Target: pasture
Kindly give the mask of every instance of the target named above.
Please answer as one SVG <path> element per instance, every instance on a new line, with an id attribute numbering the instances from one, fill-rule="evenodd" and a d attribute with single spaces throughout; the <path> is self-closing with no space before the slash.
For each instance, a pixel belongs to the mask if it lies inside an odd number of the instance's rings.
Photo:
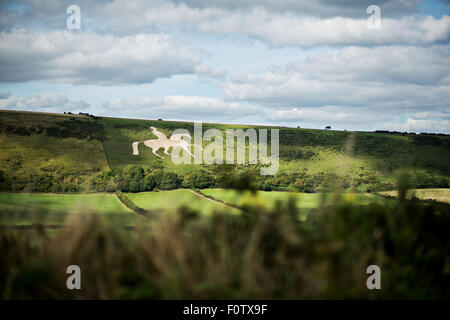
<path id="1" fill-rule="evenodd" d="M 0 225 L 29 225 L 34 223 L 38 223 L 46 225 L 59 225 L 64 224 L 66 217 L 71 214 L 90 213 L 96 213 L 106 218 L 111 221 L 116 221 L 123 225 L 134 225 L 141 222 L 142 218 L 123 205 L 114 195 L 110 194 L 36 194 L 14 193 L 0 193 Z"/>
<path id="2" fill-rule="evenodd" d="M 186 189 L 175 190 L 154 192 L 130 193 L 126 194 L 127 198 L 139 207 L 147 210 L 156 212 L 173 211 L 181 207 L 187 207 L 200 213 L 206 215 L 210 214 L 215 211 L 226 211 L 230 213 L 239 213 L 238 209 L 230 208 L 222 204 L 206 198 L 204 198 Z"/>
<path id="3" fill-rule="evenodd" d="M 450 204 L 450 189 L 446 188 L 432 188 L 428 189 L 412 189 L 407 192 L 407 198 L 412 198 L 413 196 L 418 198 L 422 200 L 435 200 L 439 202 L 442 202 Z M 388 196 L 397 197 L 398 193 L 397 191 L 386 191 L 384 192 L 380 192 L 380 194 Z"/>
<path id="4" fill-rule="evenodd" d="M 284 202 L 289 197 L 294 197 L 297 207 L 301 212 L 306 213 L 312 209 L 317 208 L 321 205 L 328 205 L 333 203 L 337 195 L 324 193 L 301 193 L 293 192 L 271 191 L 257 191 L 253 193 L 249 191 L 240 191 L 228 189 L 205 189 L 200 191 L 202 193 L 208 196 L 224 202 L 225 203 L 234 205 L 239 207 L 254 206 L 258 206 L 270 210 L 274 209 L 278 203 Z M 363 193 L 345 193 L 341 195 L 343 200 L 351 204 L 364 205 L 371 203 L 379 203 L 385 200 L 381 197 L 373 194 Z"/>

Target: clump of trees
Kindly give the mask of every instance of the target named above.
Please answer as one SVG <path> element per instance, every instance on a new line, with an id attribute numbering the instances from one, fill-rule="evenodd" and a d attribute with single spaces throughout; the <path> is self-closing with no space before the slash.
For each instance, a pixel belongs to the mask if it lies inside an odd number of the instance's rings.
<path id="1" fill-rule="evenodd" d="M 181 188 L 207 188 L 216 186 L 214 174 L 203 170 L 190 173 L 184 176 L 172 172 L 168 172 L 161 168 L 147 169 L 135 165 L 133 166 L 128 166 L 122 169 L 118 168 L 97 175 L 93 182 L 93 186 L 96 191 L 100 191 L 113 192 L 119 190 L 123 192 L 138 192 L 164 190 L 169 190 Z"/>
<path id="2" fill-rule="evenodd" d="M 15 125 L 5 125 L 3 130 L 9 133 L 24 136 L 29 136 L 32 134 L 40 134 L 44 132 L 44 128 L 43 127 L 39 125 L 35 127 L 13 126 Z"/>
<path id="3" fill-rule="evenodd" d="M 370 192 L 386 190 L 391 190 L 396 186 L 391 182 L 382 180 L 375 171 L 371 171 L 361 168 L 353 175 L 339 176 L 331 172 L 325 172 L 309 173 L 306 169 L 296 172 L 281 172 L 272 176 L 263 176 L 259 174 L 259 166 L 218 165 L 204 166 L 200 169 L 182 175 L 171 171 L 167 171 L 160 167 L 154 168 L 145 168 L 135 165 L 123 167 L 97 173 L 85 172 L 81 174 L 68 169 L 52 170 L 26 175 L 9 176 L 6 172 L 0 171 L 0 190 L 35 192 L 55 192 L 60 193 L 83 192 L 139 192 L 177 189 L 182 188 L 196 189 L 215 188 L 225 188 L 241 190 L 294 191 L 312 193 L 336 188 L 360 192 Z M 450 179 L 444 176 L 432 175 L 422 171 L 417 171 L 411 177 L 412 187 L 417 188 L 437 187 L 446 188 L 450 186 Z"/>
<path id="4" fill-rule="evenodd" d="M 0 172 L 0 190 L 5 191 L 14 191 L 37 192 L 50 193 L 48 192 L 61 193 L 74 193 L 88 190 L 89 180 L 89 176 L 74 174 L 57 172 L 53 173 L 45 173 L 29 175 L 20 175 L 12 177 L 3 172 Z"/>
<path id="5" fill-rule="evenodd" d="M 9 190 L 10 188 L 10 187 L 7 175 L 1 170 L 0 171 L 0 190 Z"/>

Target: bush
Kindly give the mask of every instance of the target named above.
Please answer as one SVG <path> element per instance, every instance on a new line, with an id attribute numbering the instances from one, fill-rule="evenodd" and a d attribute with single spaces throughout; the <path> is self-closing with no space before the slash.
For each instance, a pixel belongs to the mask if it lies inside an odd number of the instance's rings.
<path id="1" fill-rule="evenodd" d="M 10 189 L 10 185 L 8 177 L 1 169 L 0 172 L 0 190 L 8 190 Z"/>
<path id="2" fill-rule="evenodd" d="M 112 181 L 109 181 L 106 186 L 106 190 L 104 191 L 109 192 L 114 192 L 118 190 L 118 188 L 117 184 Z"/>
<path id="3" fill-rule="evenodd" d="M 182 179 L 176 174 L 172 172 L 167 172 L 162 175 L 162 179 L 160 180 L 158 184 L 158 188 L 162 190 L 170 190 L 180 188 L 182 184 Z"/>
<path id="4" fill-rule="evenodd" d="M 201 170 L 203 171 L 194 172 L 187 175 L 184 179 L 182 186 L 185 188 L 203 189 L 213 187 L 215 184 L 215 178 L 211 173 Z"/>

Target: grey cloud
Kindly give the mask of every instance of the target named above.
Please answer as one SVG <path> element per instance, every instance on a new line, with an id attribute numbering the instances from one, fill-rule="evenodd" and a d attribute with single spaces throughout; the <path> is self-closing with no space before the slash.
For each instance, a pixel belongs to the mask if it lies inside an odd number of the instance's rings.
<path id="1" fill-rule="evenodd" d="M 424 112 L 415 114 L 411 117 L 407 117 L 405 120 L 400 122 L 396 119 L 394 114 L 388 113 L 381 113 L 377 110 L 369 108 L 358 108 L 343 106 L 327 106 L 318 108 L 304 107 L 294 108 L 283 110 L 278 110 L 272 113 L 268 117 L 269 121 L 299 125 L 305 128 L 322 128 L 329 125 L 334 129 L 343 130 L 364 130 L 368 131 L 373 130 L 387 130 L 415 132 L 435 132 L 450 133 L 450 122 L 448 119 L 436 117 L 440 114 L 436 112 Z"/>
<path id="2" fill-rule="evenodd" d="M 183 30 L 200 31 L 211 33 L 247 35 L 265 42 L 271 46 L 293 46 L 310 47 L 328 45 L 364 45 L 405 44 L 426 45 L 443 42 L 448 42 L 450 30 L 450 17 L 445 16 L 440 19 L 428 17 L 405 16 L 415 11 L 418 1 L 387 0 L 378 2 L 382 9 L 382 30 L 369 30 L 366 26 L 367 15 L 366 10 L 371 1 L 354 2 L 350 1 L 271 1 L 267 0 L 255 6 L 253 1 L 221 1 L 212 3 L 211 1 L 181 1 L 175 2 L 155 0 L 150 1 L 136 0 L 131 6 L 127 0 L 93 2 L 83 0 L 79 2 L 82 13 L 82 29 L 90 31 L 113 32 L 117 34 L 131 34 L 153 30 L 160 25 L 177 26 Z M 8 18 L 8 11 L 2 11 L 2 21 L 13 21 L 32 22 L 52 28 L 65 29 L 65 9 L 72 1 L 53 2 L 48 3 L 41 0 L 27 0 L 25 5 L 31 8 L 20 20 Z M 17 11 L 9 14 L 18 15 Z M 388 14 L 397 12 L 405 14 Z"/>
<path id="3" fill-rule="evenodd" d="M 365 15 L 367 6 L 375 4 L 382 8 L 384 15 L 389 16 L 407 15 L 417 11 L 420 0 L 403 1 L 401 0 L 383 0 L 374 2 L 373 0 L 362 0 L 358 1 L 350 0 L 321 0 L 317 1 L 311 0 L 264 0 L 260 1 L 246 0 L 218 0 L 214 1 L 206 0 L 175 0 L 174 2 L 179 4 L 184 3 L 193 8 L 207 8 L 214 7 L 232 10 L 246 10 L 257 7 L 264 8 L 271 11 L 286 12 L 292 12 L 303 15 L 309 15 L 319 17 L 331 17 L 335 16 L 350 17 L 360 17 Z"/>
<path id="4" fill-rule="evenodd" d="M 215 19 L 198 22 L 198 30 L 213 32 L 220 34 L 244 34 L 262 41 L 274 47 L 297 46 L 308 48 L 330 45 L 332 46 L 347 45 L 372 46 L 391 44 L 429 45 L 436 43 L 447 43 L 450 35 L 450 17 L 445 15 L 439 19 L 431 17 L 406 17 L 399 19 L 389 19 L 385 18 L 381 20 L 381 29 L 377 30 L 367 29 L 366 18 L 357 19 L 337 17 L 322 19 L 310 17 L 301 17 L 290 14 L 275 14 L 262 10 L 221 16 Z"/>
<path id="5" fill-rule="evenodd" d="M 227 102 L 216 98 L 193 96 L 150 96 L 148 97 L 114 99 L 104 102 L 102 108 L 107 112 L 125 116 L 134 116 L 146 118 L 160 118 L 183 119 L 197 120 L 214 119 L 236 119 L 240 117 L 261 113 L 261 109 L 255 106 L 244 103 Z"/>
<path id="6" fill-rule="evenodd" d="M 66 8 L 70 5 L 75 4 L 81 6 L 84 20 L 102 18 L 108 20 L 109 16 L 113 22 L 116 16 L 120 16 L 129 24 L 133 24 L 142 19 L 144 13 L 148 13 L 157 8 L 186 7 L 191 12 L 219 9 L 228 14 L 237 11 L 248 11 L 258 7 L 270 12 L 287 13 L 293 13 L 297 15 L 327 18 L 339 16 L 343 17 L 362 18 L 366 17 L 366 9 L 369 5 L 376 4 L 382 8 L 384 17 L 388 17 L 408 15 L 417 11 L 420 0 L 380 0 L 375 3 L 371 0 L 352 1 L 348 0 L 264 0 L 260 1 L 246 0 L 176 0 L 172 1 L 154 0 L 134 0 L 132 5 L 127 1 L 119 1 L 101 0 L 97 1 L 81 0 L 76 1 L 70 0 L 21 0 L 17 1 L 6 1 L 0 4 L 0 27 L 5 27 L 14 24 L 31 22 L 55 28 L 65 28 Z M 170 15 L 165 18 L 171 20 Z"/>
<path id="7" fill-rule="evenodd" d="M 297 123 L 305 121 L 306 122 L 312 122 L 325 124 L 327 123 L 351 125 L 356 125 L 360 126 L 370 124 L 374 122 L 374 116 L 379 121 L 386 121 L 390 118 L 386 115 L 380 115 L 374 110 L 369 109 L 361 110 L 355 110 L 355 108 L 343 106 L 325 106 L 317 108 L 305 107 L 294 108 L 283 110 L 278 110 L 272 113 L 268 116 L 268 120 L 276 122 L 293 122 Z"/>
<path id="8" fill-rule="evenodd" d="M 428 120 L 430 119 L 424 120 L 420 119 L 420 120 L 409 118 L 403 122 L 399 123 L 384 123 L 381 128 L 392 130 L 400 131 L 417 132 L 415 133 L 424 132 L 447 133 L 450 133 L 450 121 L 446 120 Z"/>
<path id="9" fill-rule="evenodd" d="M 52 82 L 62 82 L 78 84 L 98 84 L 103 85 L 152 83 L 156 78 L 167 77 L 177 74 L 192 74 L 197 73 L 209 76 L 219 76 L 224 73 L 218 68 L 209 67 L 202 64 L 200 55 L 185 47 L 176 44 L 167 34 L 140 34 L 122 37 L 111 35 L 104 35 L 93 33 L 76 33 L 68 31 L 51 31 L 47 32 L 31 31 L 27 29 L 16 29 L 10 32 L 1 32 L 0 37 L 0 82 L 20 82 L 36 80 L 44 80 Z"/>
<path id="10" fill-rule="evenodd" d="M 130 8 L 122 2 L 118 1 L 106 7 L 102 12 L 102 17 L 118 30 L 131 32 L 156 25 L 175 25 L 189 30 L 226 35 L 232 34 L 248 36 L 262 41 L 271 46 L 298 46 L 307 48 L 328 45 L 357 45 L 372 46 L 390 44 L 402 44 L 425 45 L 448 42 L 450 33 L 450 16 L 444 16 L 439 19 L 431 17 L 408 16 L 391 18 L 382 14 L 382 28 L 378 30 L 369 30 L 366 25 L 368 16 L 365 9 L 360 16 L 350 17 L 339 15 L 324 18 L 295 12 L 281 12 L 262 7 L 250 7 L 246 10 L 231 10 L 220 8 L 208 7 L 197 9 L 187 6 L 183 3 L 176 5 L 170 2 L 157 3 L 153 6 L 147 6 L 143 3 Z M 134 17 L 132 22 L 125 21 L 124 16 Z"/>
<path id="11" fill-rule="evenodd" d="M 11 93 L 10 92 L 2 91 L 0 89 L 0 99 L 5 99 L 11 96 Z"/>
<path id="12" fill-rule="evenodd" d="M 299 107 L 303 106 L 322 107 L 327 105 L 360 106 L 400 113 L 409 111 L 414 112 L 436 110 L 447 108 L 450 104 L 450 84 L 448 75 L 450 70 L 450 58 L 448 54 L 449 46 L 428 48 L 404 47 L 356 48 L 346 48 L 316 55 L 307 60 L 289 64 L 283 67 L 275 67 L 268 71 L 258 74 L 234 74 L 229 81 L 222 84 L 222 88 L 227 99 L 251 101 L 275 108 Z"/>

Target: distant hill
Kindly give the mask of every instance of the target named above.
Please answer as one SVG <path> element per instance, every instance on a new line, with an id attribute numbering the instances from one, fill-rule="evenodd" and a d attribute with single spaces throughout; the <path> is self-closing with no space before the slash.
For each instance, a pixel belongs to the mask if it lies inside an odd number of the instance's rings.
<path id="1" fill-rule="evenodd" d="M 5 190 L 55 192 L 72 192 L 109 189 L 121 189 L 125 191 L 140 191 L 156 188 L 169 189 L 179 187 L 213 187 L 221 184 L 226 177 L 242 178 L 248 174 L 252 177 L 250 182 L 259 189 L 272 190 L 289 189 L 306 192 L 312 192 L 338 185 L 344 189 L 362 192 L 393 189 L 398 173 L 407 172 L 411 177 L 412 186 L 417 188 L 432 187 L 448 188 L 450 184 L 450 136 L 421 134 L 422 135 L 381 132 L 359 132 L 305 129 L 280 127 L 280 170 L 275 176 L 260 176 L 257 165 L 234 166 L 227 176 L 219 174 L 224 166 L 216 165 L 175 165 L 167 155 L 164 159 L 156 158 L 148 147 L 140 146 L 138 156 L 132 155 L 132 142 L 154 138 L 149 127 L 154 126 L 169 137 L 173 129 L 184 128 L 193 132 L 193 123 L 155 120 L 144 120 L 30 112 L 0 111 L 0 187 Z M 218 124 L 203 124 L 203 129 L 216 128 L 223 131 L 228 128 L 247 128 L 243 126 Z M 170 179 L 167 184 L 159 185 L 150 179 Z M 256 126 L 247 126 L 254 128 L 263 128 Z"/>

